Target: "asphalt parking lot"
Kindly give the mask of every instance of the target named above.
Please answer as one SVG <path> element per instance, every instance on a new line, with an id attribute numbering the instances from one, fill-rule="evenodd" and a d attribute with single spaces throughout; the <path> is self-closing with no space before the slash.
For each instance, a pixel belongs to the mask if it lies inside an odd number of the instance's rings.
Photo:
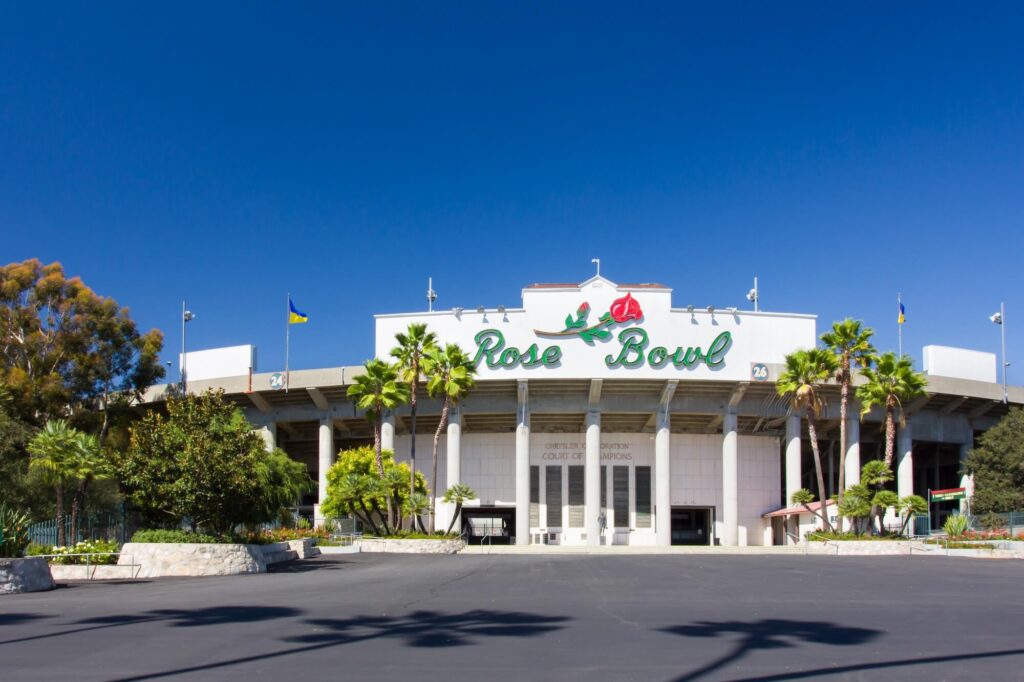
<path id="1" fill-rule="evenodd" d="M 782 680 L 1024 680 L 1024 566 L 1019 562 L 951 558 L 754 556 L 427 556 L 366 554 L 319 557 L 267 575 L 70 585 L 52 592 L 0 597 L 0 679 L 9 680 L 299 679 L 306 677 L 353 680 Z"/>

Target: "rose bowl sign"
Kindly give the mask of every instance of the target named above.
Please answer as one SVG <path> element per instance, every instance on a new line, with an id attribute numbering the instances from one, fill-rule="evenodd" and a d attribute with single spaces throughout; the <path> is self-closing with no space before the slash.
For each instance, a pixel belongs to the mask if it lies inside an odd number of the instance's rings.
<path id="1" fill-rule="evenodd" d="M 387 358 L 397 332 L 404 331 L 410 322 L 426 323 L 442 343 L 456 342 L 472 357 L 481 378 L 576 378 L 629 377 L 670 378 L 681 373 L 688 378 L 749 380 L 752 362 L 781 363 L 785 353 L 816 343 L 814 316 L 672 308 L 671 290 L 657 285 L 618 285 L 598 276 L 579 285 L 548 285 L 529 287 L 523 291 L 523 308 L 476 311 L 439 311 L 431 313 L 376 316 L 377 334 L 376 357 Z"/>
<path id="2" fill-rule="evenodd" d="M 690 367 L 699 362 L 715 367 L 723 363 L 731 341 L 731 334 L 727 331 L 720 333 L 704 352 L 699 346 L 678 346 L 671 350 L 665 346 L 651 346 L 648 333 L 644 328 L 638 326 L 621 330 L 617 335 L 619 346 L 618 351 L 603 357 L 607 367 L 638 367 L 645 364 L 657 368 L 670 363 L 677 367 Z M 575 319 L 571 313 L 565 319 L 565 328 L 560 331 L 533 331 L 540 337 L 575 337 L 591 345 L 614 337 L 610 327 L 642 320 L 643 314 L 639 302 L 628 293 L 611 303 L 608 311 L 602 314 L 594 324 L 589 324 L 587 318 L 591 309 L 588 302 L 583 302 L 576 310 Z M 525 349 L 506 345 L 503 334 L 497 329 L 487 329 L 478 333 L 474 339 L 477 349 L 474 359 L 477 368 L 484 362 L 489 368 L 522 366 L 527 367 L 556 365 L 561 359 L 563 352 L 561 345 L 546 346 L 542 351 L 537 342 Z"/>

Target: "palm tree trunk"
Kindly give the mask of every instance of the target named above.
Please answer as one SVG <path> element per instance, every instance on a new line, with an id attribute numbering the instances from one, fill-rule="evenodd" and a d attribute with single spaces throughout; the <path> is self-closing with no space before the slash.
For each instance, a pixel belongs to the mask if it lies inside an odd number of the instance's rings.
<path id="1" fill-rule="evenodd" d="M 894 406 L 886 405 L 885 436 L 885 463 L 887 467 L 892 468 L 894 457 L 895 435 Z"/>
<path id="2" fill-rule="evenodd" d="M 822 513 L 821 517 L 825 525 L 824 530 L 831 531 L 832 527 L 828 519 L 827 504 L 827 497 L 821 463 L 820 452 L 818 444 L 816 428 L 816 417 L 814 408 L 808 408 L 807 413 L 809 438 L 810 438 L 814 461 L 818 486 L 818 495 L 821 507 Z"/>
<path id="3" fill-rule="evenodd" d="M 448 528 L 446 532 L 446 535 L 450 534 L 461 512 L 462 506 L 460 502 L 456 507 L 452 519 Z"/>
<path id="4" fill-rule="evenodd" d="M 385 474 L 382 461 L 382 436 L 383 416 L 382 411 L 378 410 L 375 416 L 374 429 L 374 437 L 375 461 L 380 479 L 383 479 Z"/>
<path id="5" fill-rule="evenodd" d="M 850 362 L 849 355 L 844 353 L 842 361 L 840 412 L 840 448 L 838 482 L 837 499 L 838 507 L 842 507 L 846 482 L 845 477 L 845 470 L 847 450 L 847 419 L 850 376 Z"/>
<path id="6" fill-rule="evenodd" d="M 449 398 L 446 396 L 443 403 L 441 418 L 434 435 L 432 457 L 432 483 L 433 489 L 430 494 L 429 531 L 432 534 L 435 530 L 436 508 L 435 510 L 436 500 L 438 475 L 437 470 L 437 453 L 440 435 L 447 422 L 450 406 Z"/>
<path id="7" fill-rule="evenodd" d="M 415 491 L 416 454 L 417 396 L 417 388 L 419 373 L 419 365 L 418 358 L 414 358 L 412 367 L 413 371 L 413 380 L 410 387 L 410 398 L 411 420 L 410 428 L 411 432 L 410 459 L 410 471 L 409 494 L 411 499 Z"/>
<path id="8" fill-rule="evenodd" d="M 57 546 L 66 546 L 67 540 L 65 522 L 64 499 L 64 491 L 61 483 L 54 486 L 55 495 L 57 532 Z"/>

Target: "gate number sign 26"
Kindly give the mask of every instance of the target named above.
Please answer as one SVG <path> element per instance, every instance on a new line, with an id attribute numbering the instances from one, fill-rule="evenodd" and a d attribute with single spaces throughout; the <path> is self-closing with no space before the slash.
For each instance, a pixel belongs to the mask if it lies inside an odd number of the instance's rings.
<path id="1" fill-rule="evenodd" d="M 758 381 L 766 381 L 768 378 L 768 369 L 766 365 L 762 363 L 752 364 L 751 375 L 753 380 Z"/>

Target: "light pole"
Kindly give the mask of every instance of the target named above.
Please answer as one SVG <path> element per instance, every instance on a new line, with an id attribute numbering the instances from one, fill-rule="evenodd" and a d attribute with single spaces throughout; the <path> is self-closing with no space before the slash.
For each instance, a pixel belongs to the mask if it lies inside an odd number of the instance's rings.
<path id="1" fill-rule="evenodd" d="M 1007 379 L 1007 368 L 1010 363 L 1006 361 L 1005 326 L 1005 304 L 1001 302 L 999 311 L 991 315 L 989 320 L 1000 326 L 1002 364 L 1002 379 L 1004 395 L 1003 402 L 1008 404 Z"/>
<path id="2" fill-rule="evenodd" d="M 746 296 L 747 300 L 754 304 L 754 311 L 757 312 L 759 311 L 759 298 L 758 279 L 755 275 L 754 280 L 754 287 L 748 292 Z"/>
<path id="3" fill-rule="evenodd" d="M 182 394 L 186 394 L 187 386 L 186 355 L 186 324 L 195 318 L 194 314 L 186 308 L 186 303 L 183 299 L 182 306 L 181 331 L 182 337 L 182 350 L 180 370 L 180 385 Z"/>

